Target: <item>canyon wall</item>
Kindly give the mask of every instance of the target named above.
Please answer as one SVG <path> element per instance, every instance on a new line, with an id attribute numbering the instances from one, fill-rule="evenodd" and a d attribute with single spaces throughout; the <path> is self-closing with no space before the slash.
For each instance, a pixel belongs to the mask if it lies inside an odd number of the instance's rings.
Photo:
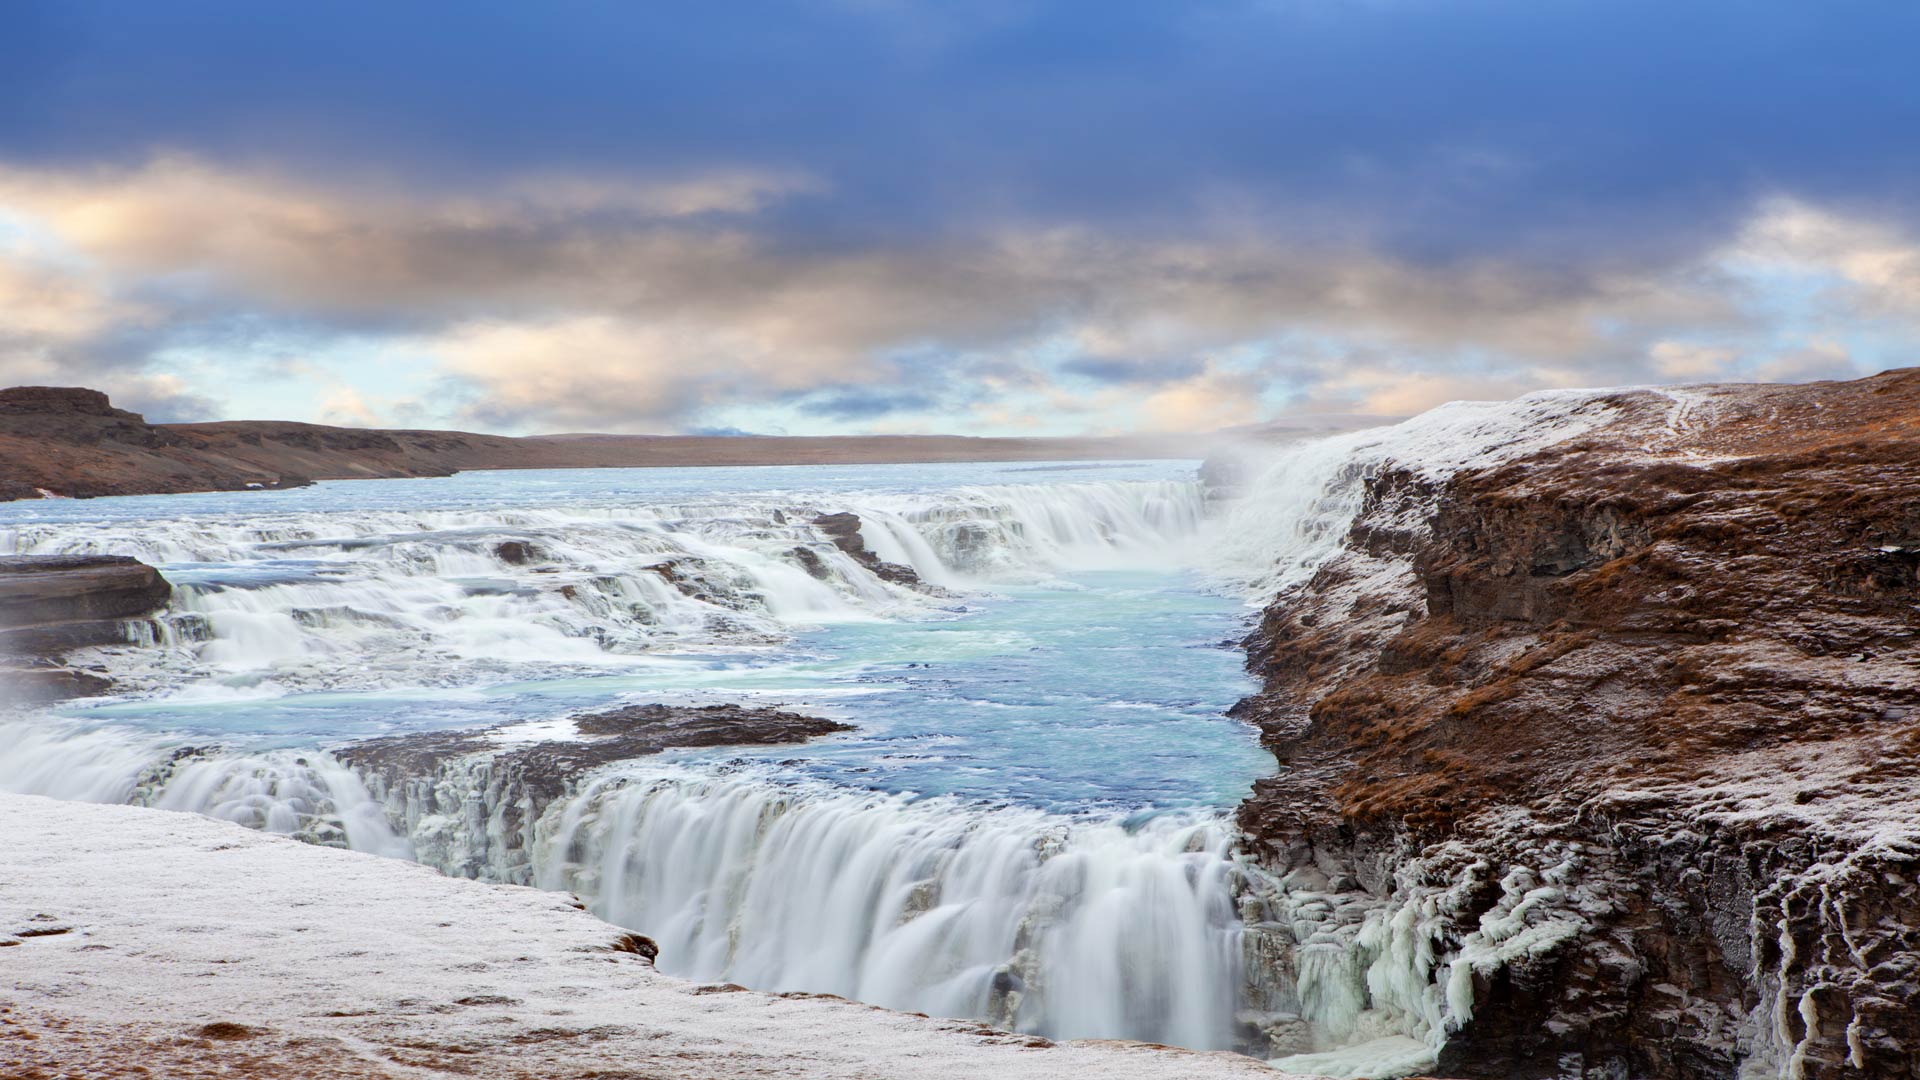
<path id="1" fill-rule="evenodd" d="M 1239 706 L 1282 763 L 1241 808 L 1240 823 L 1265 862 L 1303 897 L 1295 938 L 1340 943 L 1357 957 L 1319 992 L 1351 994 L 1351 1024 L 1426 1033 L 1441 1075 L 1464 1077 L 1920 1077 L 1920 596 L 1920 372 L 1906 370 L 1851 383 L 1624 392 L 1592 397 L 1576 433 L 1524 454 L 1468 454 L 1448 472 L 1378 454 L 1350 480 L 1360 502 L 1334 552 L 1275 597 L 1248 643 L 1265 691 Z"/>

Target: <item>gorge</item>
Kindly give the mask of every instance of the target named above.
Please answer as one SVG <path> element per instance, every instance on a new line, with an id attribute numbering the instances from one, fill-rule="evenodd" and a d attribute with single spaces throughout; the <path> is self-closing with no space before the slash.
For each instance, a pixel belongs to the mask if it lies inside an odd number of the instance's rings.
<path id="1" fill-rule="evenodd" d="M 1400 424 L 1291 443 L 1196 478 L 1187 465 L 846 467 L 836 470 L 489 473 L 140 500 L 15 502 L 0 515 L 0 551 L 17 557 L 133 557 L 160 568 L 173 590 L 165 610 L 126 621 L 123 640 L 64 649 L 69 667 L 115 683 L 114 695 L 5 717 L 0 790 L 189 810 L 331 846 L 410 858 L 449 874 L 573 893 L 601 917 L 649 938 L 660 970 L 706 984 L 843 997 L 1055 1039 L 1121 1038 L 1251 1054 L 1305 1075 L 1499 1077 L 1894 1077 L 1920 1075 L 1920 909 L 1920 666 L 1920 372 L 1848 383 L 1543 393 L 1510 402 L 1451 404 Z"/>

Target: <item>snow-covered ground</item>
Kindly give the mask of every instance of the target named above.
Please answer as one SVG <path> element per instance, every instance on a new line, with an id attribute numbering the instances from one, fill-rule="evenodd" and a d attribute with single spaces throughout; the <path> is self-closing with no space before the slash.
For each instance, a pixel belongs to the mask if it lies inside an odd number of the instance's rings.
<path id="1" fill-rule="evenodd" d="M 422 866 L 299 842 L 184 813 L 0 795 L 0 1076 L 82 1077 L 140 1075 L 371 1078 L 444 1076 L 654 1078 L 818 1077 L 881 1078 L 1286 1078 L 1248 1058 L 1114 1042 L 1060 1043 L 819 997 L 779 996 L 685 982 L 657 973 L 643 957 L 615 948 L 626 933 L 575 907 L 567 895 L 444 877 Z"/>

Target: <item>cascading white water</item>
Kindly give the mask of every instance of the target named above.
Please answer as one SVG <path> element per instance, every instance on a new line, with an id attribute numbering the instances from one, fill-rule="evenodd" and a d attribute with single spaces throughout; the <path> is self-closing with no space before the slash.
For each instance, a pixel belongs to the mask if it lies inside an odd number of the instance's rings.
<path id="1" fill-rule="evenodd" d="M 1132 1037 L 1202 1048 L 1232 1047 L 1243 932 L 1232 898 L 1228 830 L 1215 818 L 1162 819 L 1130 830 L 1111 820 L 1075 820 L 1033 811 L 980 811 L 939 800 L 916 804 L 894 797 L 783 789 L 754 781 L 695 777 L 634 783 L 618 776 L 599 779 L 549 813 L 536 859 L 535 883 L 575 892 L 611 921 L 644 928 L 661 945 L 661 967 L 676 974 L 779 990 L 822 992 L 935 1015 L 987 1017 L 1012 1028 L 1060 1037 Z"/>
<path id="2" fill-rule="evenodd" d="M 444 683 L 527 663 L 596 665 L 669 647 L 763 644 L 783 639 L 796 626 L 888 617 L 926 610 L 939 601 L 882 578 L 826 541 L 810 520 L 824 511 L 852 510 L 863 518 L 863 538 L 882 559 L 911 567 L 930 583 L 964 587 L 989 579 L 1098 565 L 1179 543 L 1199 528 L 1205 495 L 1193 480 L 964 487 L 932 494 L 726 498 L 702 502 L 366 511 L 29 524 L 0 528 L 0 552 L 15 554 L 125 554 L 162 566 L 177 587 L 173 614 L 158 625 L 157 649 L 130 650 L 107 658 L 118 676 L 136 686 L 167 687 L 209 678 L 248 682 L 266 677 L 289 689 Z M 796 548 L 811 552 L 811 566 L 796 559 Z"/>
<path id="3" fill-rule="evenodd" d="M 906 564 L 938 584 L 1033 573 L 1050 567 L 1112 565 L 1149 556 L 1180 558 L 1168 547 L 1196 534 L 1205 519 L 1207 509 L 1202 488 L 1194 481 L 1160 483 L 991 486 L 959 488 L 935 502 L 897 497 L 872 499 L 863 504 L 864 538 L 882 558 Z"/>
<path id="4" fill-rule="evenodd" d="M 0 744 L 9 748 L 0 757 L 0 790 L 88 802 L 130 803 L 162 809 L 194 812 L 262 830 L 394 857 L 412 857 L 411 845 L 388 824 L 383 807 L 354 772 L 326 752 L 277 751 L 223 754 L 181 744 L 177 737 L 55 723 L 37 719 L 0 720 Z"/>
<path id="5" fill-rule="evenodd" d="M 12 751 L 0 759 L 0 789 L 196 812 L 300 839 L 425 862 L 445 872 L 573 892 L 606 920 L 645 932 L 661 945 L 659 966 L 672 974 L 774 990 L 828 993 L 933 1015 L 972 1017 L 1051 1037 L 1127 1037 L 1200 1048 L 1233 1048 L 1239 1041 L 1234 1014 L 1244 1004 L 1246 933 L 1235 899 L 1245 869 L 1231 851 L 1232 831 L 1216 813 L 1169 814 L 1137 822 L 838 790 L 637 764 L 590 777 L 544 806 L 517 789 L 484 795 L 493 770 L 485 755 L 378 798 L 361 776 L 325 752 L 182 752 L 170 738 L 17 721 L 0 724 Z M 533 811 L 517 844 L 507 843 L 505 818 L 512 810 Z"/>
<path id="6" fill-rule="evenodd" d="M 1452 402 L 1390 427 L 1364 429 L 1292 445 L 1268 456 L 1244 495 L 1207 527 L 1208 566 L 1216 575 L 1241 584 L 1258 603 L 1303 583 L 1328 560 L 1341 553 L 1350 528 L 1363 511 L 1367 480 L 1391 467 L 1436 482 L 1461 469 L 1491 467 L 1579 435 L 1603 423 L 1607 409 L 1603 396 L 1591 391 L 1547 391 L 1504 402 Z M 1416 529 L 1421 525 L 1417 515 L 1402 521 L 1376 520 L 1370 524 Z"/>

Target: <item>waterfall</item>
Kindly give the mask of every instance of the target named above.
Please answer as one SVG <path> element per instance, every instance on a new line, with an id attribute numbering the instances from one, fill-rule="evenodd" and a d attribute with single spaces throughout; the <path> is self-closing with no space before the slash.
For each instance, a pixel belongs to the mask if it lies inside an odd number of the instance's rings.
<path id="1" fill-rule="evenodd" d="M 411 858 L 412 845 L 388 823 L 383 805 L 351 769 L 323 751 L 224 752 L 219 748 L 182 745 L 177 737 L 34 718 L 0 719 L 0 742 L 9 748 L 0 758 L 0 790 L 80 801 L 135 804 L 159 809 L 193 812 L 261 830 L 392 857 Z"/>
<path id="2" fill-rule="evenodd" d="M 1032 811 L 981 811 L 938 801 L 918 803 L 857 793 L 792 791 L 746 780 L 699 777 L 636 783 L 604 777 L 549 811 L 536 861 L 535 884 L 575 892 L 610 921 L 644 928 L 661 945 L 661 968 L 677 975 L 784 991 L 822 992 L 933 1015 L 985 1017 L 1017 1030 L 1061 1038 L 1123 1036 L 1202 1048 L 1233 1047 L 1242 930 L 1232 899 L 1228 831 L 1217 818 L 1152 820 L 1131 830 L 1112 820 L 1074 820 Z"/>
<path id="3" fill-rule="evenodd" d="M 0 789 L 196 812 L 300 839 L 423 862 L 447 873 L 572 892 L 605 920 L 646 933 L 661 946 L 660 969 L 684 977 L 774 990 L 825 993 L 933 1015 L 981 1018 L 1012 1029 L 1058 1038 L 1132 1038 L 1214 1050 L 1244 1045 L 1236 1014 L 1249 1005 L 1244 961 L 1252 944 L 1239 907 L 1247 870 L 1231 851 L 1232 831 L 1221 815 L 1201 812 L 1122 819 L 781 784 L 640 762 L 585 777 L 574 789 L 547 799 L 499 775 L 485 754 L 394 785 L 357 773 L 323 751 L 224 752 L 172 745 L 164 738 L 19 721 L 0 724 L 13 749 L 0 764 Z"/>
<path id="4" fill-rule="evenodd" d="M 1416 499 L 1400 507 L 1365 507 L 1366 482 L 1389 469 L 1402 469 L 1423 482 L 1435 483 L 1462 469 L 1492 467 L 1577 436 L 1605 422 L 1609 408 L 1603 395 L 1590 391 L 1546 391 L 1503 402 L 1453 402 L 1389 427 L 1369 428 L 1269 450 L 1243 496 L 1202 529 L 1207 566 L 1222 579 L 1235 583 L 1260 605 L 1305 582 L 1333 558 L 1357 555 L 1345 545 L 1352 525 L 1366 511 L 1374 529 L 1422 529 L 1424 501 Z"/>
<path id="5" fill-rule="evenodd" d="M 1239 1046 L 1247 930 L 1238 913 L 1231 828 L 1218 810 L 1132 816 L 1110 809 L 1073 813 L 866 792 L 645 761 L 587 775 L 560 795 L 518 787 L 480 754 L 430 776 L 361 775 L 321 749 L 254 749 L 101 723 L 90 717 L 0 720 L 13 749 L 0 764 L 0 788 L 196 812 L 314 842 L 415 859 L 450 873 L 572 891 L 603 917 L 655 937 L 667 972 L 776 990 L 821 992 L 1058 1037 L 1133 1037 L 1206 1048 Z M 175 604 L 139 647 L 96 651 L 98 659 L 171 701 L 231 697 L 236 725 L 289 694 L 446 682 L 532 663 L 560 670 L 616 670 L 676 647 L 759 646 L 827 622 L 940 615 L 954 591 L 1049 580 L 1060 570 L 1180 564 L 1207 516 L 1200 485 L 1184 480 L 976 486 L 834 497 L 732 497 L 667 504 L 350 510 L 266 516 L 32 523 L 10 528 L 0 546 L 31 553 L 113 551 L 155 560 L 177 587 Z M 866 549 L 940 589 L 906 587 L 838 548 L 811 521 L 840 509 L 859 514 Z"/>
<path id="6" fill-rule="evenodd" d="M 320 749 L 246 749 L 98 725 L 0 721 L 0 788 L 193 810 L 324 843 L 416 859 L 445 871 L 575 892 L 603 917 L 656 938 L 665 971 L 766 989 L 818 992 L 1060 1037 L 1125 1037 L 1211 1049 L 1270 1044 L 1288 1065 L 1346 1075 L 1394 1075 L 1429 1063 L 1449 1024 L 1465 1019 L 1456 986 L 1501 955 L 1495 939 L 1448 954 L 1429 895 L 1402 881 L 1390 896 L 1332 895 L 1323 882 L 1275 880 L 1237 856 L 1226 808 L 1161 815 L 1105 806 L 1076 813 L 824 787 L 716 763 L 634 762 L 584 775 L 559 794 L 534 799 L 480 754 L 398 782 L 354 772 Z M 374 687 L 464 687 L 482 678 L 548 678 L 657 662 L 679 650 L 762 648 L 831 623 L 948 616 L 970 591 L 1098 567 L 1200 565 L 1260 605 L 1343 559 L 1354 589 L 1406 589 L 1411 568 L 1346 546 L 1357 517 L 1377 528 L 1420 528 L 1418 506 L 1367 506 L 1367 479 L 1395 467 L 1428 481 L 1547 446 L 1603 421 L 1605 404 L 1590 393 L 1447 406 L 1401 425 L 1280 447 L 1239 502 L 1212 508 L 1195 479 L 951 486 L 934 491 L 738 494 L 670 501 L 585 500 L 550 506 L 476 505 L 34 521 L 0 526 L 0 551 L 131 554 L 162 564 L 178 598 L 147 646 L 95 650 L 95 659 L 146 693 L 279 694 Z M 936 588 L 916 588 L 839 548 L 813 521 L 844 510 L 858 515 L 865 550 Z"/>

